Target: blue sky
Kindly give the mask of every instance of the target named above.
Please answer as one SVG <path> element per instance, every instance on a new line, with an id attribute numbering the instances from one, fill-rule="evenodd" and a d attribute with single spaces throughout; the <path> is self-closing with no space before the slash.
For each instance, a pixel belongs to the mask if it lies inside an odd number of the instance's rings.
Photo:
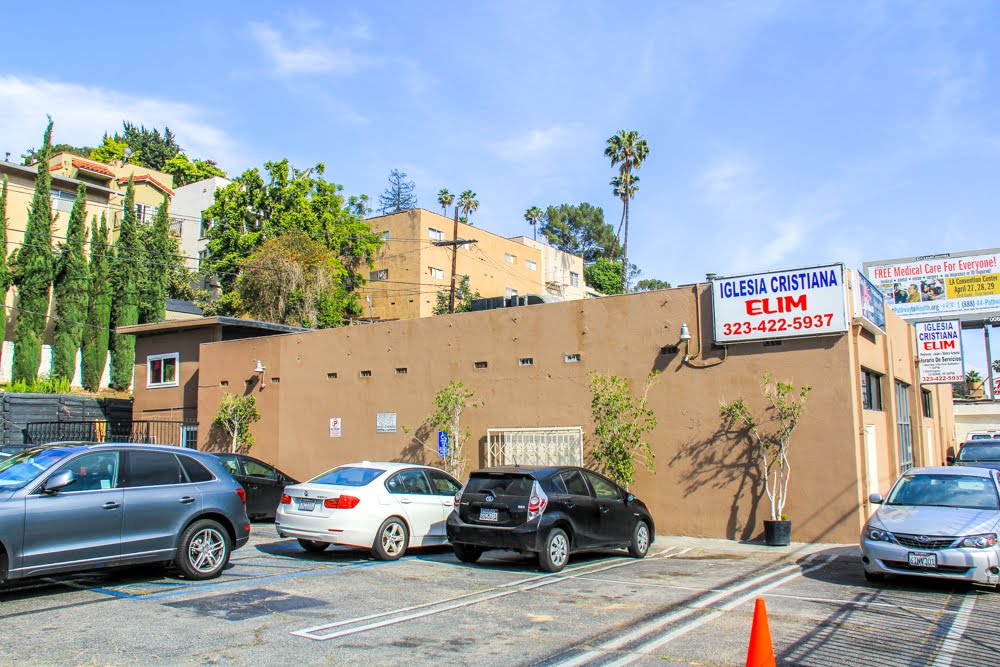
<path id="1" fill-rule="evenodd" d="M 403 3 L 210 3 L 134 4 L 108 13 L 76 2 L 47 8 L 22 2 L 6 11 L 4 56 L 0 69 L 0 150 L 17 154 L 38 143 L 47 112 L 54 116 L 56 141 L 92 144 L 124 118 L 151 126 L 169 125 L 191 157 L 213 157 L 232 173 L 285 156 L 301 167 L 324 161 L 329 179 L 344 184 L 346 193 L 379 196 L 393 167 L 415 180 L 420 205 L 435 211 L 437 190 L 475 190 L 481 205 L 472 222 L 502 235 L 531 233 L 522 216 L 527 207 L 587 202 L 604 207 L 607 221 L 617 223 L 621 210 L 607 183 L 614 174 L 603 153 L 605 140 L 619 129 L 637 129 L 651 145 L 631 215 L 630 256 L 646 276 L 681 284 L 703 279 L 707 271 L 729 274 L 841 261 L 855 267 L 867 260 L 999 247 L 1000 173 L 1000 4 L 986 0 L 956 2 L 636 2 L 627 4 L 605 2 Z M 982 332 L 971 338 L 982 359 Z"/>

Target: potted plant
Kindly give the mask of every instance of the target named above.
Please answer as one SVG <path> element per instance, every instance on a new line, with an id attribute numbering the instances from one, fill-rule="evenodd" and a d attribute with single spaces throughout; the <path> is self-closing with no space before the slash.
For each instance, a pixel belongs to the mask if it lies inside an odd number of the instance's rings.
<path id="1" fill-rule="evenodd" d="M 764 373 L 761 391 L 768 404 L 763 419 L 756 418 L 742 398 L 720 407 L 720 413 L 727 431 L 738 429 L 748 441 L 758 462 L 763 479 L 765 492 L 769 502 L 769 520 L 764 521 L 766 543 L 771 546 L 785 546 L 791 542 L 791 522 L 783 512 L 787 499 L 790 468 L 788 457 L 791 438 L 802 414 L 811 386 L 803 386 L 797 389 L 792 384 L 776 380 L 768 373 Z"/>

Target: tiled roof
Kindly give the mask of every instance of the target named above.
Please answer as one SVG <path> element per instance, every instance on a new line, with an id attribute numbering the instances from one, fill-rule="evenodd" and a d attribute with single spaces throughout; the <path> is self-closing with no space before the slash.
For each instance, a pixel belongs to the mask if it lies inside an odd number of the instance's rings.
<path id="1" fill-rule="evenodd" d="M 63 168 L 61 164 L 57 164 L 49 167 L 49 172 L 57 171 Z"/>
<path id="2" fill-rule="evenodd" d="M 84 169 L 93 172 L 108 176 L 109 178 L 113 178 L 115 174 L 110 168 L 100 163 L 90 161 L 79 158 L 73 158 L 71 161 L 73 166 L 79 169 Z"/>
<path id="3" fill-rule="evenodd" d="M 135 182 L 146 182 L 150 183 L 163 192 L 171 196 L 175 194 L 173 190 L 158 181 L 149 175 L 142 174 L 140 175 L 134 175 L 130 178 Z M 130 177 L 120 177 L 117 182 L 120 184 L 124 184 L 128 182 Z"/>

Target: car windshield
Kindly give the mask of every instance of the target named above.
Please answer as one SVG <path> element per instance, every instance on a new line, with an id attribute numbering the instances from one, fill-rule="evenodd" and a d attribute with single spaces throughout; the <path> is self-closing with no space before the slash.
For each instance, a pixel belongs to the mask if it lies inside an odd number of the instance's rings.
<path id="1" fill-rule="evenodd" d="M 996 462 L 1000 462 L 1000 443 L 995 444 L 985 444 L 967 445 L 961 448 L 958 456 L 958 460 L 964 462 L 969 462 L 973 461 L 980 462 L 991 461 Z"/>
<path id="2" fill-rule="evenodd" d="M 499 473 L 476 473 L 471 476 L 464 491 L 470 493 L 491 493 L 495 495 L 514 496 L 528 496 L 531 492 L 534 479 L 529 476 Z"/>
<path id="3" fill-rule="evenodd" d="M 988 477 L 934 474 L 914 474 L 902 477 L 892 490 L 886 502 L 887 505 L 949 507 L 994 510 L 1000 509 L 1000 501 L 994 481 Z"/>
<path id="4" fill-rule="evenodd" d="M 367 485 L 385 471 L 382 469 L 371 468 L 353 467 L 348 466 L 334 469 L 326 472 L 310 480 L 309 483 L 322 484 L 326 485 L 359 487 Z"/>
<path id="5" fill-rule="evenodd" d="M 70 449 L 58 447 L 54 448 L 37 448 L 27 449 L 6 459 L 0 460 L 0 490 L 15 490 L 23 487 L 32 481 L 51 466 L 71 453 Z"/>

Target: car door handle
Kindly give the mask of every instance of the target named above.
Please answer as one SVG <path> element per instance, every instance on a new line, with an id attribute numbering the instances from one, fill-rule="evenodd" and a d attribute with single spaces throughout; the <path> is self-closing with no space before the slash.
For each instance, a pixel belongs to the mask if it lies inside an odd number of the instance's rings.
<path id="1" fill-rule="evenodd" d="M 600 508 L 601 513 L 604 514 L 608 513 L 610 508 L 605 505 L 601 505 Z"/>
<path id="2" fill-rule="evenodd" d="M 188 504 L 194 502 L 195 498 L 188 496 L 187 496 L 180 498 L 179 501 L 182 504 Z"/>
<path id="3" fill-rule="evenodd" d="M 404 504 L 409 504 L 412 502 L 411 499 L 407 498 L 400 498 L 400 502 Z"/>
<path id="4" fill-rule="evenodd" d="M 111 502 L 109 501 L 102 505 L 102 509 L 110 510 L 119 508 L 120 504 L 115 502 Z"/>
<path id="5" fill-rule="evenodd" d="M 566 508 L 571 509 L 575 508 L 576 504 L 572 502 L 565 502 L 564 504 Z"/>

